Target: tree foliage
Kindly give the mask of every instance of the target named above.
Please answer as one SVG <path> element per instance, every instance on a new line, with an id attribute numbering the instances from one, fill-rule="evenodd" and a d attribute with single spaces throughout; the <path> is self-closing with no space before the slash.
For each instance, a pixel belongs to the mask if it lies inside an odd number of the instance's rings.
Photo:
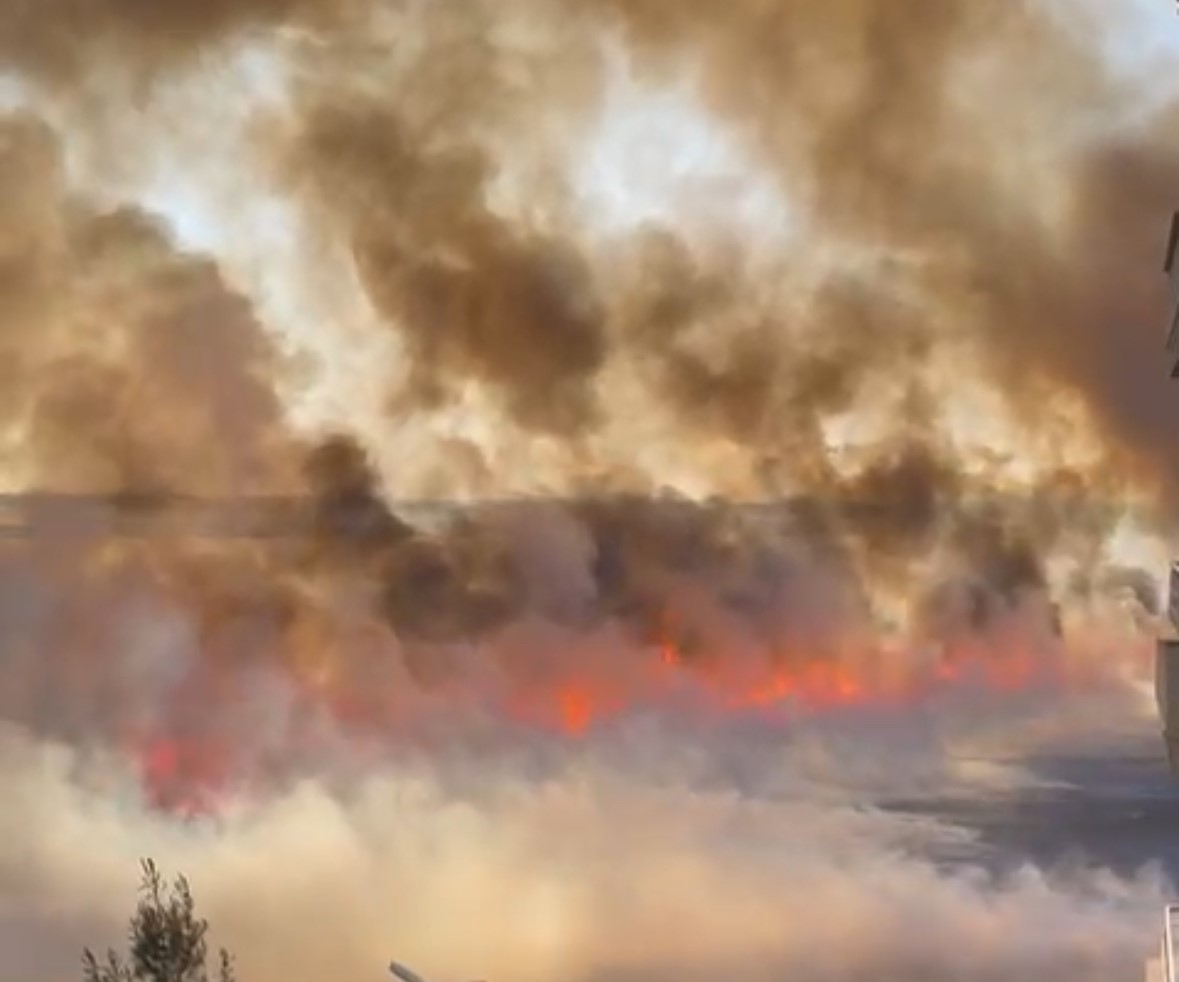
<path id="1" fill-rule="evenodd" d="M 83 953 L 83 982 L 212 982 L 234 982 L 232 958 L 225 949 L 220 949 L 216 975 L 209 974 L 206 937 L 208 922 L 196 916 L 192 894 L 186 877 L 178 876 L 168 890 L 153 860 L 142 861 L 143 874 L 140 889 L 140 900 L 129 929 L 129 957 L 125 960 L 112 950 L 108 950 L 105 960 L 100 961 L 88 947 Z"/>

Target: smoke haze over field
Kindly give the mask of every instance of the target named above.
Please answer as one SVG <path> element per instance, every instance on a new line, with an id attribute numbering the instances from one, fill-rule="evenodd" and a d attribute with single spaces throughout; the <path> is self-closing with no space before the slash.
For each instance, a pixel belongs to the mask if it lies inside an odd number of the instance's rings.
<path id="1" fill-rule="evenodd" d="M 0 537 L 0 829 L 0 945 L 6 973 L 36 982 L 69 974 L 81 946 L 119 934 L 138 855 L 186 871 L 249 980 L 373 977 L 394 952 L 440 978 L 599 979 L 1102 978 L 1135 976 L 1167 885 L 1156 870 L 1123 876 L 1092 863 L 988 872 L 967 832 L 942 819 L 904 820 L 882 806 L 890 796 L 1007 795 L 1039 783 L 1032 756 L 1085 741 L 1109 752 L 1151 727 L 1143 688 L 1178 484 L 1179 400 L 1161 354 L 1164 297 L 1158 260 L 1179 163 L 1176 92 L 1148 72 L 1145 5 L 1010 2 L 997 11 L 959 0 L 385 1 L 64 2 L 0 7 L 0 491 L 68 493 L 100 513 L 96 528 L 47 510 L 35 538 Z M 177 497 L 299 504 L 298 523 L 274 537 L 104 534 L 102 529 Z"/>

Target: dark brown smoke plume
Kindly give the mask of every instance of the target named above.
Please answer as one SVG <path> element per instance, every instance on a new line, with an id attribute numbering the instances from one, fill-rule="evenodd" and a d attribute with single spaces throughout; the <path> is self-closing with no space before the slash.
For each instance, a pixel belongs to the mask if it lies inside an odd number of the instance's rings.
<path id="1" fill-rule="evenodd" d="M 1160 247 L 1179 177 L 1176 105 L 1112 64 L 1101 46 L 1122 5 L 1065 21 L 1050 0 L 452 0 L 0 0 L 0 487 L 38 497 L 0 500 L 0 848 L 0 950 L 22 979 L 65 978 L 79 948 L 117 930 L 115 866 L 165 844 L 242 943 L 244 979 L 370 978 L 395 944 L 438 958 L 425 975 L 534 979 L 857 978 L 1113 978 L 1146 949 L 1138 929 L 1171 891 L 1143 877 L 947 876 L 912 847 L 943 836 L 881 810 L 879 786 L 950 787 L 975 765 L 972 719 L 990 740 L 1023 710 L 1048 729 L 1137 723 L 1167 532 L 1179 497 L 1179 397 L 1167 380 Z M 214 813 L 191 837 L 171 820 Z"/>
<path id="2" fill-rule="evenodd" d="M 276 28 L 308 18 L 313 23 L 341 17 L 348 4 L 298 0 L 213 0 L 206 2 L 190 0 L 161 4 L 140 0 L 66 0 L 51 5 L 8 3 L 0 13 L 0 61 L 39 79 L 74 90 L 94 81 L 95 75 L 129 73 L 134 80 L 147 81 L 199 57 L 207 49 L 246 33 L 265 34 Z"/>
<path id="3" fill-rule="evenodd" d="M 309 3 L 180 5 L 166 14 L 103 3 L 79 4 L 73 18 L 16 17 L 34 75 L 59 63 L 106 63 L 105 37 L 149 63 L 161 42 L 190 53 L 242 35 L 261 43 L 294 26 L 306 40 L 278 47 L 298 67 L 292 118 L 272 129 L 262 153 L 279 161 L 280 181 L 309 208 L 319 233 L 347 248 L 368 299 L 404 345 L 403 365 L 389 368 L 392 415 L 438 411 L 485 387 L 520 432 L 579 438 L 608 429 L 610 375 L 631 372 L 677 424 L 669 436 L 691 454 L 700 440 L 736 442 L 754 461 L 775 460 L 776 484 L 834 494 L 824 424 L 877 388 L 906 387 L 920 417 L 895 423 L 924 441 L 953 385 L 949 378 L 932 393 L 926 372 L 957 371 L 1002 391 L 1034 433 L 1081 415 L 1103 443 L 1101 459 L 1170 493 L 1170 398 L 1157 356 L 1159 215 L 1166 213 L 1172 152 L 1161 117 L 1150 137 L 1117 121 L 1131 96 L 1080 37 L 1040 3 L 1020 3 L 991 18 L 965 3 L 880 3 L 688 5 L 651 0 L 636 4 L 521 4 L 499 14 L 479 4 L 409 18 L 387 38 L 359 4 L 332 16 Z M 608 46 L 621 44 L 642 83 L 655 87 L 686 76 L 701 106 L 746 144 L 757 164 L 808 213 L 808 242 L 756 266 L 753 245 L 703 252 L 673 229 L 645 230 L 606 258 L 583 239 L 558 175 L 577 152 L 573 137 L 599 107 L 608 67 L 586 68 Z M 505 211 L 493 202 L 493 184 L 521 158 L 544 158 L 543 222 Z M 810 252 L 830 238 L 878 253 L 868 266 L 810 274 Z M 566 22 L 582 33 L 567 63 L 510 37 L 529 18 L 563 42 Z M 564 114 L 566 145 L 548 133 L 548 118 Z M 422 43 L 404 43 L 411 26 Z"/>
<path id="4" fill-rule="evenodd" d="M 233 494 L 281 488 L 287 444 L 275 387 L 281 361 L 254 319 L 249 301 L 226 285 L 215 262 L 179 251 L 155 218 L 127 206 L 100 211 L 73 196 L 66 184 L 58 140 L 48 128 L 25 115 L 0 119 L 0 166 L 4 174 L 6 213 L 0 226 L 4 290 L 0 337 L 7 377 L 0 420 L 12 440 L 4 481 L 9 485 L 84 493 L 164 490 L 194 494 Z"/>
<path id="5" fill-rule="evenodd" d="M 489 643 L 484 670 L 522 684 L 521 632 L 613 630 L 637 651 L 663 646 L 665 659 L 709 665 L 748 648 L 770 662 L 865 644 L 886 606 L 919 636 L 945 646 L 1017 620 L 1056 627 L 1059 600 L 1142 588 L 1108 546 L 1131 501 L 1171 505 L 1179 480 L 1170 455 L 1174 408 L 1161 359 L 1157 247 L 1175 169 L 1163 111 L 1150 132 L 1126 121 L 1131 92 L 1088 46 L 1032 1 L 985 16 L 967 2 L 695 3 L 332 6 L 301 2 L 146 5 L 78 1 L 48 14 L 21 4 L 0 15 L 2 46 L 30 95 L 0 129 L 2 426 L 9 486 L 88 494 L 191 495 L 254 502 L 271 534 L 265 542 L 165 537 L 111 547 L 90 541 L 41 561 L 35 587 L 83 601 L 85 590 L 59 564 L 108 562 L 114 596 L 189 610 L 196 620 L 191 684 L 203 699 L 225 699 L 248 666 L 282 667 L 335 705 L 391 671 L 430 691 L 472 670 L 457 648 Z M 235 160 L 191 161 L 194 175 L 239 165 L 256 191 L 283 199 L 316 262 L 281 287 L 257 285 L 270 256 L 193 255 L 163 217 L 101 186 L 102 156 L 128 132 L 162 145 L 198 123 L 151 116 L 173 81 L 231 61 L 243 47 L 266 52 L 282 98 L 257 108 Z M 578 170 L 610 114 L 621 63 L 638 91 L 680 88 L 682 107 L 739 148 L 746 181 L 766 180 L 799 227 L 765 239 L 664 216 L 602 234 Z M 366 378 L 348 379 L 332 426 L 299 425 L 292 407 L 316 373 L 276 311 L 275 292 L 310 298 L 328 281 L 369 317 L 360 328 L 315 323 L 325 339 L 380 335 Z M 441 488 L 455 446 L 474 454 L 487 486 L 531 493 L 513 504 L 393 503 L 404 488 Z M 983 393 L 1004 421 L 998 447 L 968 429 L 993 423 L 964 393 Z M 146 112 L 139 129 L 116 127 L 128 81 Z M 762 510 L 722 503 L 725 494 L 773 503 Z M 379 392 L 374 414 L 358 407 L 368 391 Z M 382 651 L 379 671 L 355 652 Z"/>
<path id="6" fill-rule="evenodd" d="M 852 305 L 814 307 L 825 336 L 846 339 L 835 377 L 820 383 L 820 392 L 846 391 L 878 372 L 903 377 L 928 345 L 950 334 L 971 341 L 957 368 L 965 376 L 983 367 L 1035 426 L 1038 415 L 1047 426 L 1055 399 L 1075 400 L 1091 415 L 1105 442 L 1106 458 L 1174 490 L 1175 397 L 1160 359 L 1160 240 L 1175 193 L 1176 153 L 1168 112 L 1144 125 L 1085 128 L 1084 120 L 1115 113 L 1134 99 L 1078 40 L 1074 27 L 1035 2 L 1009 5 L 995 17 L 968 3 L 916 2 L 889 5 L 862 0 L 822 4 L 683 4 L 653 0 L 613 8 L 643 62 L 666 76 L 690 63 L 698 71 L 703 99 L 749 136 L 784 185 L 801 182 L 820 231 L 834 231 L 904 259 L 891 275 L 932 303 L 901 309 L 877 288 Z M 737 362 L 730 370 L 742 403 L 766 387 Z M 694 388 L 707 406 L 725 391 L 702 377 Z M 812 356 L 806 350 L 786 359 L 802 371 Z M 805 391 L 786 368 L 784 390 Z"/>

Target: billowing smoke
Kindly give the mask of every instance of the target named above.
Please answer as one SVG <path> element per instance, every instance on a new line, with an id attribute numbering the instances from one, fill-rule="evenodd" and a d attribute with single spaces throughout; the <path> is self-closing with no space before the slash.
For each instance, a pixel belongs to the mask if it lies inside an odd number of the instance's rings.
<path id="1" fill-rule="evenodd" d="M 215 828 L 184 833 L 94 790 L 96 762 L 77 775 L 78 761 L 60 750 L 33 751 L 14 737 L 5 739 L 4 758 L 12 795 L 4 817 L 3 868 L 16 903 L 5 914 L 6 963 L 28 978 L 67 974 L 76 955 L 68 945 L 116 935 L 133 881 L 134 857 L 146 850 L 193 870 L 194 886 L 222 941 L 238 948 L 242 971 L 264 979 L 370 978 L 385 965 L 390 952 L 439 978 L 461 978 L 476 973 L 527 979 L 706 978 L 722 972 L 741 978 L 852 978 L 870 971 L 892 978 L 1136 978 L 1167 886 L 1150 869 L 1128 878 L 1081 869 L 957 867 L 945 857 L 972 851 L 972 842 L 954 830 L 869 808 L 860 793 L 831 793 L 837 762 L 806 766 L 807 748 L 750 743 L 727 749 L 762 759 L 761 773 L 719 783 L 708 768 L 726 769 L 722 753 L 707 761 L 651 730 L 625 743 L 551 761 L 502 757 L 500 766 L 451 770 L 439 762 L 390 768 L 351 791 L 330 794 L 310 782 L 261 807 L 232 812 Z M 884 761 L 898 783 L 913 779 L 909 752 Z"/>
<path id="2" fill-rule="evenodd" d="M 366 978 L 396 950 L 445 976 L 638 980 L 723 974 L 744 978 L 1120 978 L 1136 972 L 1165 883 L 1152 872 L 987 867 L 981 845 L 947 822 L 899 819 L 885 798 L 1035 781 L 1019 761 L 1046 746 L 1120 739 L 1145 727 L 1142 691 L 1179 475 L 1170 450 L 1179 416 L 1162 355 L 1160 250 L 1176 161 L 1175 104 L 1110 54 L 1115 17 L 1026 0 L 984 13 L 966 0 L 401 2 L 70 2 L 0 9 L 0 485 L 24 498 L 0 502 L 0 770 L 9 793 L 0 858 L 0 948 L 23 979 L 61 977 L 82 947 L 118 931 L 139 854 L 182 866 L 252 979 Z M 1003 769 L 971 771 L 962 760 L 999 754 Z"/>

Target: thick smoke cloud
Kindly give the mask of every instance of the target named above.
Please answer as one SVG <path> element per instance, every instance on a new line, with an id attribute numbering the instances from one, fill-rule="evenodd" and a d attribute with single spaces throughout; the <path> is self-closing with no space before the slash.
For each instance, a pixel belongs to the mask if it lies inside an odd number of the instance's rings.
<path id="1" fill-rule="evenodd" d="M 360 276 L 377 309 L 402 330 L 411 367 L 410 398 L 427 406 L 453 398 L 452 387 L 475 377 L 501 394 L 512 417 L 529 429 L 562 431 L 583 426 L 593 411 L 592 378 L 606 355 L 602 316 L 586 261 L 566 243 L 516 229 L 490 212 L 485 201 L 492 163 L 473 147 L 425 153 L 389 106 L 316 106 L 305 123 L 299 165 L 332 210 L 342 211 Z"/>
<path id="2" fill-rule="evenodd" d="M 94 72 L 128 73 L 146 80 L 239 33 L 270 30 L 285 23 L 323 15 L 333 7 L 342 12 L 348 4 L 320 4 L 298 0 L 261 0 L 255 3 L 238 0 L 216 0 L 210 3 L 180 2 L 164 6 L 145 2 L 124 3 L 117 0 L 70 0 L 51 9 L 38 5 L 10 4 L 0 16 L 0 56 L 6 64 L 54 84 L 72 88 L 83 85 Z"/>
<path id="3" fill-rule="evenodd" d="M 3 223 L 3 329 L 0 336 L 7 376 L 1 422 L 10 441 L 3 478 L 7 487 L 90 493 L 163 490 L 200 494 L 233 494 L 279 486 L 287 437 L 281 431 L 282 411 L 273 389 L 281 361 L 253 319 L 249 302 L 225 285 L 214 260 L 183 255 L 152 217 L 127 206 L 101 211 L 75 199 L 67 185 L 59 142 L 47 127 L 26 115 L 0 119 L 0 159 L 6 191 Z"/>
<path id="4" fill-rule="evenodd" d="M 962 758 L 1137 733 L 1158 593 L 1150 572 L 1179 484 L 1170 449 L 1176 412 L 1162 355 L 1159 249 L 1171 191 L 1174 106 L 1142 114 L 1139 89 L 1112 73 L 1089 38 L 1031 0 L 984 13 L 968 2 L 578 2 L 319 4 L 306 0 L 158 4 L 76 0 L 0 10 L 0 50 L 22 104 L 0 120 L 0 478 L 11 491 L 68 492 L 32 514 L 35 535 L 0 540 L 0 768 L 11 798 L 0 820 L 0 947 L 24 979 L 60 978 L 82 947 L 118 933 L 136 857 L 147 852 L 190 873 L 251 979 L 369 978 L 394 951 L 440 975 L 661 979 L 723 974 L 754 978 L 1121 978 L 1136 974 L 1165 885 L 1154 876 L 1024 869 L 993 879 L 960 829 L 901 821 L 878 806 L 903 790 L 935 795 L 955 783 Z M 654 97 L 680 128 L 655 192 L 678 207 L 647 207 L 617 120 Z M 735 202 L 751 186 L 769 202 L 751 225 Z M 716 173 L 677 192 L 679 159 Z M 934 859 L 950 843 L 969 857 L 950 870 Z"/>
<path id="5" fill-rule="evenodd" d="M 816 13 L 795 4 L 720 10 L 652 4 L 557 9 L 541 2 L 494 12 L 472 3 L 462 16 L 403 4 L 369 16 L 354 8 L 327 22 L 307 5 L 220 5 L 166 35 L 200 50 L 271 39 L 275 74 L 288 95 L 248 132 L 244 159 L 306 215 L 308 235 L 345 254 L 366 300 L 397 341 L 395 361 L 383 367 L 391 426 L 414 430 L 418 419 L 453 428 L 453 414 L 488 404 L 484 435 L 430 439 L 430 456 L 473 444 L 487 486 L 582 492 L 622 487 L 647 493 L 666 478 L 624 457 L 652 457 L 643 433 L 703 462 L 724 451 L 731 472 L 718 485 L 756 495 L 781 489 L 835 494 L 847 471 L 832 460 L 831 426 L 846 415 L 880 414 L 883 434 L 860 464 L 872 470 L 901 443 L 944 458 L 952 473 L 978 468 L 939 407 L 980 385 L 1003 395 L 1017 420 L 1018 451 L 1041 453 L 1046 480 L 1060 466 L 1111 495 L 1127 490 L 1112 472 L 1167 490 L 1170 405 L 1157 351 L 1157 214 L 1165 213 L 1170 154 L 1164 118 L 1154 120 L 1156 140 L 1128 121 L 1134 98 L 1075 37 L 1033 3 L 988 20 L 962 5 L 893 8 L 849 1 Z M 571 180 L 620 49 L 642 82 L 653 88 L 674 83 L 749 150 L 749 167 L 767 175 L 794 206 L 803 239 L 767 253 L 757 241 L 734 241 L 724 229 L 645 228 L 605 248 L 586 234 L 584 191 Z M 130 49 L 152 49 L 155 24 L 132 9 L 94 3 L 85 8 Z M 518 446 L 557 438 L 540 479 L 503 479 Z M 413 465 L 381 461 L 394 487 L 414 494 Z M 52 21 L 91 61 L 105 65 L 103 49 Z M 89 108 L 104 90 L 94 81 L 83 100 Z"/>
<path id="6" fill-rule="evenodd" d="M 93 761 L 86 768 L 90 788 L 71 782 L 71 757 L 6 737 L 4 755 L 12 790 L 0 860 L 8 883 L 19 882 L 23 904 L 5 919 L 25 939 L 46 933 L 54 940 L 117 937 L 122 908 L 111 899 L 130 895 L 135 856 L 147 850 L 188 870 L 218 936 L 239 951 L 241 972 L 265 979 L 369 978 L 392 954 L 440 977 L 605 978 L 706 978 L 723 971 L 744 978 L 855 978 L 870 970 L 890 978 L 1136 978 L 1166 886 L 1149 869 L 1128 880 L 1097 872 L 941 868 L 929 855 L 974 851 L 970 839 L 954 829 L 862 807 L 856 794 L 841 802 L 799 772 L 808 748 L 797 747 L 773 766 L 787 793 L 767 783 L 734 790 L 686 782 L 688 754 L 648 733 L 644 750 L 658 750 L 658 777 L 634 766 L 635 748 L 602 749 L 562 761 L 546 780 L 520 778 L 522 762 L 486 771 L 456 796 L 437 766 L 402 765 L 342 796 L 308 784 L 263 806 L 231 812 L 217 828 L 184 833 L 97 792 Z M 10 946 L 13 968 L 34 979 L 70 971 L 71 952 L 21 941 Z M 903 781 L 913 759 L 890 746 L 894 781 Z"/>
<path id="7" fill-rule="evenodd" d="M 955 365 L 959 375 L 978 357 L 996 369 L 991 377 L 1022 409 L 1045 417 L 1044 401 L 1079 401 L 1101 429 L 1108 455 L 1171 486 L 1172 396 L 1157 353 L 1159 222 L 1170 208 L 1176 157 L 1166 113 L 1147 124 L 1101 126 L 1141 93 L 1122 90 L 1064 24 L 1036 4 L 1016 4 L 992 18 L 965 4 L 917 3 L 887 6 L 855 0 L 814 9 L 797 4 L 682 5 L 657 1 L 616 6 L 629 38 L 663 72 L 675 71 L 688 55 L 700 66 L 701 89 L 718 114 L 748 132 L 783 182 L 799 181 L 820 226 L 905 259 L 903 267 L 886 272 L 929 302 L 900 316 L 884 291 L 876 288 L 861 303 L 820 308 L 815 314 L 826 332 L 853 344 L 837 362 L 858 381 L 875 370 L 907 377 L 915 360 L 948 333 L 969 337 L 973 353 Z M 746 399 L 750 385 L 733 386 Z"/>

